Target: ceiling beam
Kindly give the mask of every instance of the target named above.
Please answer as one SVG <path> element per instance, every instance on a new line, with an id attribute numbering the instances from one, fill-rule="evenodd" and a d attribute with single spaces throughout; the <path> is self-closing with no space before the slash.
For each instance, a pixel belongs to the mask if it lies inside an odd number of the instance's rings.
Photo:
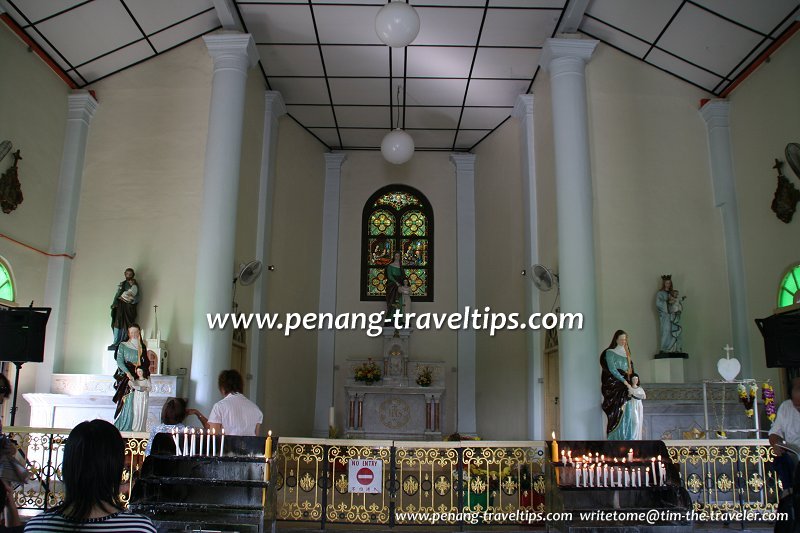
<path id="1" fill-rule="evenodd" d="M 213 4 L 218 17 L 224 30 L 232 30 L 241 32 L 245 32 L 233 0 L 213 0 Z"/>
<path id="2" fill-rule="evenodd" d="M 584 14 L 588 6 L 589 0 L 569 0 L 560 24 L 555 34 L 566 33 L 576 33 L 578 30 L 582 21 Z"/>

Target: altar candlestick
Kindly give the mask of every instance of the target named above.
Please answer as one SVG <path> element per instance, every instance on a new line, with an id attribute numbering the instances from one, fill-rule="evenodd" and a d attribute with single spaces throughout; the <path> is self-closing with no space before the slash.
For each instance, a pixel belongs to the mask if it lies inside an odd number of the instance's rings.
<path id="1" fill-rule="evenodd" d="M 221 438 L 220 452 L 220 456 L 223 456 L 224 454 L 225 435 L 225 431 L 223 427 L 221 430 L 222 437 Z"/>
<path id="2" fill-rule="evenodd" d="M 552 432 L 551 458 L 551 459 L 553 463 L 557 463 L 559 459 L 559 453 L 558 444 L 556 440 L 555 434 L 556 433 Z"/>
<path id="3" fill-rule="evenodd" d="M 183 451 L 182 455 L 186 456 L 189 454 L 188 451 L 188 428 L 184 428 L 183 450 Z"/>
<path id="4" fill-rule="evenodd" d="M 173 428 L 172 433 L 173 440 L 175 445 L 175 450 L 176 455 L 182 455 L 182 451 L 181 451 L 179 438 L 178 434 L 178 430 L 175 428 Z"/>
<path id="5" fill-rule="evenodd" d="M 628 450 L 627 458 L 628 462 L 632 462 L 633 460 L 633 450 L 632 448 Z"/>
<path id="6" fill-rule="evenodd" d="M 212 427 L 212 448 L 213 452 L 212 455 L 215 456 L 217 455 L 216 434 L 216 429 Z"/>
<path id="7" fill-rule="evenodd" d="M 648 467 L 646 468 L 645 479 L 645 487 L 649 487 L 650 485 L 649 486 L 650 467 Z"/>

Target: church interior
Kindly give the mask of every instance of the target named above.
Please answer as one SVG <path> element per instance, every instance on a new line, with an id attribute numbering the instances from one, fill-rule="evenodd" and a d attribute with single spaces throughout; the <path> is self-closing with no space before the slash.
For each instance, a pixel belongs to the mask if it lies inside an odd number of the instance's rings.
<path id="1" fill-rule="evenodd" d="M 600 358 L 622 329 L 641 387 L 645 390 L 643 440 L 714 438 L 765 439 L 769 426 L 760 389 L 771 383 L 777 405 L 789 397 L 795 363 L 771 364 L 757 320 L 800 310 L 800 145 L 800 36 L 800 1 L 409 0 L 419 18 L 419 31 L 406 46 L 389 46 L 377 35 L 383 0 L 149 2 L 145 0 L 36 1 L 0 0 L 0 133 L 3 180 L 17 179 L 17 200 L 1 181 L 0 303 L 9 308 L 50 308 L 42 360 L 15 367 L 13 354 L 1 353 L 5 375 L 16 385 L 13 425 L 10 400 L 3 403 L 3 425 L 67 428 L 95 416 L 114 421 L 112 297 L 130 267 L 140 288 L 135 320 L 155 358 L 148 424 L 157 423 L 164 400 L 176 395 L 206 414 L 220 398 L 216 375 L 232 367 L 244 376 L 244 393 L 263 410 L 262 436 L 444 441 L 451 434 L 491 441 L 605 440 Z M 396 327 L 296 327 L 287 332 L 289 317 L 386 312 L 392 260 L 399 260 L 407 291 L 388 303 L 389 312 L 420 315 L 513 314 L 580 313 L 580 328 Z M 213 314 L 277 315 L 280 327 L 210 327 Z M 759 387 L 754 421 L 739 404 L 736 384 Z M 359 379 L 359 372 L 375 364 L 382 380 Z M 661 291 L 675 308 L 662 313 L 656 302 Z"/>

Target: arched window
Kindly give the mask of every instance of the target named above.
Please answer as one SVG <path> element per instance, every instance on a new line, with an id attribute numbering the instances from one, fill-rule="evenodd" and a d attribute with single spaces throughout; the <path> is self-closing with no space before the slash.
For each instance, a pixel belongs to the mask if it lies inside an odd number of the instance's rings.
<path id="1" fill-rule="evenodd" d="M 362 219 L 361 286 L 361 301 L 385 300 L 386 266 L 392 262 L 396 252 L 401 253 L 401 262 L 405 276 L 409 282 L 412 299 L 419 301 L 433 301 L 433 215 L 430 204 L 422 193 L 408 186 L 390 185 L 375 192 L 365 204 Z"/>
<path id="2" fill-rule="evenodd" d="M 800 263 L 789 268 L 782 279 L 779 289 L 778 296 L 778 307 L 785 307 L 800 303 Z"/>
<path id="3" fill-rule="evenodd" d="M 0 299 L 13 302 L 15 298 L 15 292 L 12 278 L 9 265 L 2 259 L 0 259 Z"/>

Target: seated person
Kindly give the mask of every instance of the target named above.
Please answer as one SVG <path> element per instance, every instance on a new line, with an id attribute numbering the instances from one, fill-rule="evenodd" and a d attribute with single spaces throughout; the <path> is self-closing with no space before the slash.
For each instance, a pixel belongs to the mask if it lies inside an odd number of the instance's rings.
<path id="1" fill-rule="evenodd" d="M 251 401 L 242 394 L 243 386 L 243 380 L 241 374 L 235 369 L 221 371 L 218 380 L 218 386 L 223 398 L 214 405 L 208 419 L 198 414 L 206 429 L 215 429 L 218 435 L 224 427 L 226 435 L 258 436 L 263 418 L 263 414 L 256 404 Z"/>
<path id="2" fill-rule="evenodd" d="M 3 515 L 0 519 L 0 533 L 22 533 L 24 528 L 21 523 L 16 503 L 14 499 L 13 489 L 4 481 L 0 481 L 0 515 Z"/>
<path id="3" fill-rule="evenodd" d="M 150 456 L 152 444 L 156 434 L 161 433 L 169 433 L 174 429 L 181 431 L 187 427 L 184 423 L 186 417 L 190 415 L 196 415 L 201 421 L 206 418 L 195 409 L 187 409 L 187 401 L 183 398 L 178 398 L 172 397 L 167 399 L 161 411 L 161 423 L 154 426 L 151 430 L 145 452 L 145 456 Z"/>
<path id="4" fill-rule="evenodd" d="M 776 456 L 774 465 L 784 490 L 791 489 L 797 457 L 777 445 L 783 442 L 800 447 L 800 377 L 795 377 L 791 383 L 791 394 L 789 399 L 782 402 L 778 409 L 776 417 L 769 432 L 769 440 Z"/>

